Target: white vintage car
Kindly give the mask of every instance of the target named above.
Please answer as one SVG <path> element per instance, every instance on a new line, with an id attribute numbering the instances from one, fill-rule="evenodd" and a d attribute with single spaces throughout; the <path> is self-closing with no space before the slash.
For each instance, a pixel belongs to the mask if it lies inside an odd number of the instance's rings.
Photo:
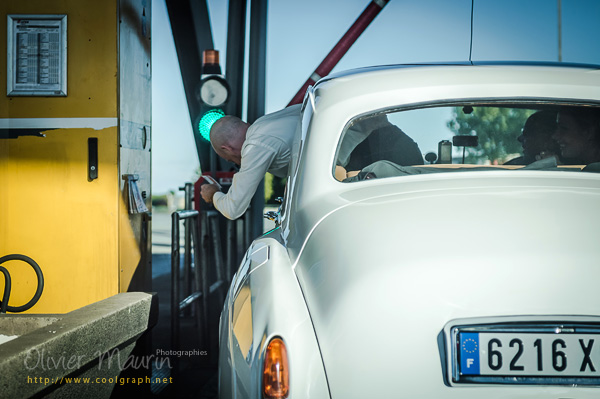
<path id="1" fill-rule="evenodd" d="M 374 67 L 328 76 L 309 89 L 305 100 L 278 227 L 253 242 L 235 276 L 224 305 L 220 327 L 219 386 L 221 398 L 487 398 L 600 398 L 600 172 L 600 101 L 600 66 L 489 63 L 472 65 L 429 65 Z"/>

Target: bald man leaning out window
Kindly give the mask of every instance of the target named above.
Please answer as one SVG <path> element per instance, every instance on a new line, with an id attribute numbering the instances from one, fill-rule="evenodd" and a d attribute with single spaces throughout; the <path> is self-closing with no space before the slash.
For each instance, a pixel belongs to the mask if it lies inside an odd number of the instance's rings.
<path id="1" fill-rule="evenodd" d="M 291 154 L 293 138 L 300 119 L 300 105 L 294 105 L 277 112 L 263 116 L 251 125 L 233 116 L 226 116 L 218 120 L 210 130 L 211 143 L 216 153 L 221 157 L 240 166 L 240 170 L 234 175 L 232 185 L 226 195 L 219 191 L 219 186 L 212 184 L 205 184 L 201 186 L 201 196 L 207 203 L 213 203 L 216 209 L 229 219 L 237 219 L 246 211 L 250 202 L 266 172 L 278 177 L 286 177 Z"/>

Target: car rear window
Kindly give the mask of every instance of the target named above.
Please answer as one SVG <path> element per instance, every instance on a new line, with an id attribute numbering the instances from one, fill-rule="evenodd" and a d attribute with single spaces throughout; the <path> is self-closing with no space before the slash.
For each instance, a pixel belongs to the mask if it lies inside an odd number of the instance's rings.
<path id="1" fill-rule="evenodd" d="M 345 129 L 338 147 L 334 172 L 336 179 L 345 182 L 354 182 L 368 179 L 445 172 L 504 170 L 536 170 L 587 171 L 600 172 L 600 108 L 588 105 L 576 105 L 540 103 L 483 103 L 471 102 L 443 106 L 387 111 L 359 117 L 351 121 Z"/>

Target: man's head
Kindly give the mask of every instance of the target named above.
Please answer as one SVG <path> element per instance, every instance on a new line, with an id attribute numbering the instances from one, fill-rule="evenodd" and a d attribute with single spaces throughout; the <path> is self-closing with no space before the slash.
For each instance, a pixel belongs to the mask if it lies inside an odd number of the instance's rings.
<path id="1" fill-rule="evenodd" d="M 586 164 L 600 161 L 600 112 L 596 109 L 572 109 L 566 108 L 559 111 L 557 118 L 558 128 L 555 137 L 560 147 L 561 155 L 571 163 Z"/>
<path id="2" fill-rule="evenodd" d="M 548 111 L 538 111 L 530 116 L 527 120 L 523 128 L 523 132 L 518 138 L 522 145 L 524 156 L 533 160 L 538 156 L 542 156 L 542 153 L 559 154 L 559 150 L 555 140 L 552 137 L 556 130 L 556 112 Z"/>
<path id="3" fill-rule="evenodd" d="M 225 116 L 215 122 L 210 131 L 210 138 L 212 147 L 221 158 L 239 165 L 241 164 L 241 149 L 246 137 L 246 131 L 250 125 L 235 116 Z"/>

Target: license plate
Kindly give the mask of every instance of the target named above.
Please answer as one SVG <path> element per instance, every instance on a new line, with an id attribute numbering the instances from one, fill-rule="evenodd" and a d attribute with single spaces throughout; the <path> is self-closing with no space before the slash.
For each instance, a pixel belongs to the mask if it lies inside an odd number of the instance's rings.
<path id="1" fill-rule="evenodd" d="M 596 327 L 568 326 L 562 325 L 529 326 L 479 326 L 457 327 L 453 329 L 454 360 L 453 381 L 459 383 L 545 384 L 554 385 L 600 385 L 600 330 Z"/>

